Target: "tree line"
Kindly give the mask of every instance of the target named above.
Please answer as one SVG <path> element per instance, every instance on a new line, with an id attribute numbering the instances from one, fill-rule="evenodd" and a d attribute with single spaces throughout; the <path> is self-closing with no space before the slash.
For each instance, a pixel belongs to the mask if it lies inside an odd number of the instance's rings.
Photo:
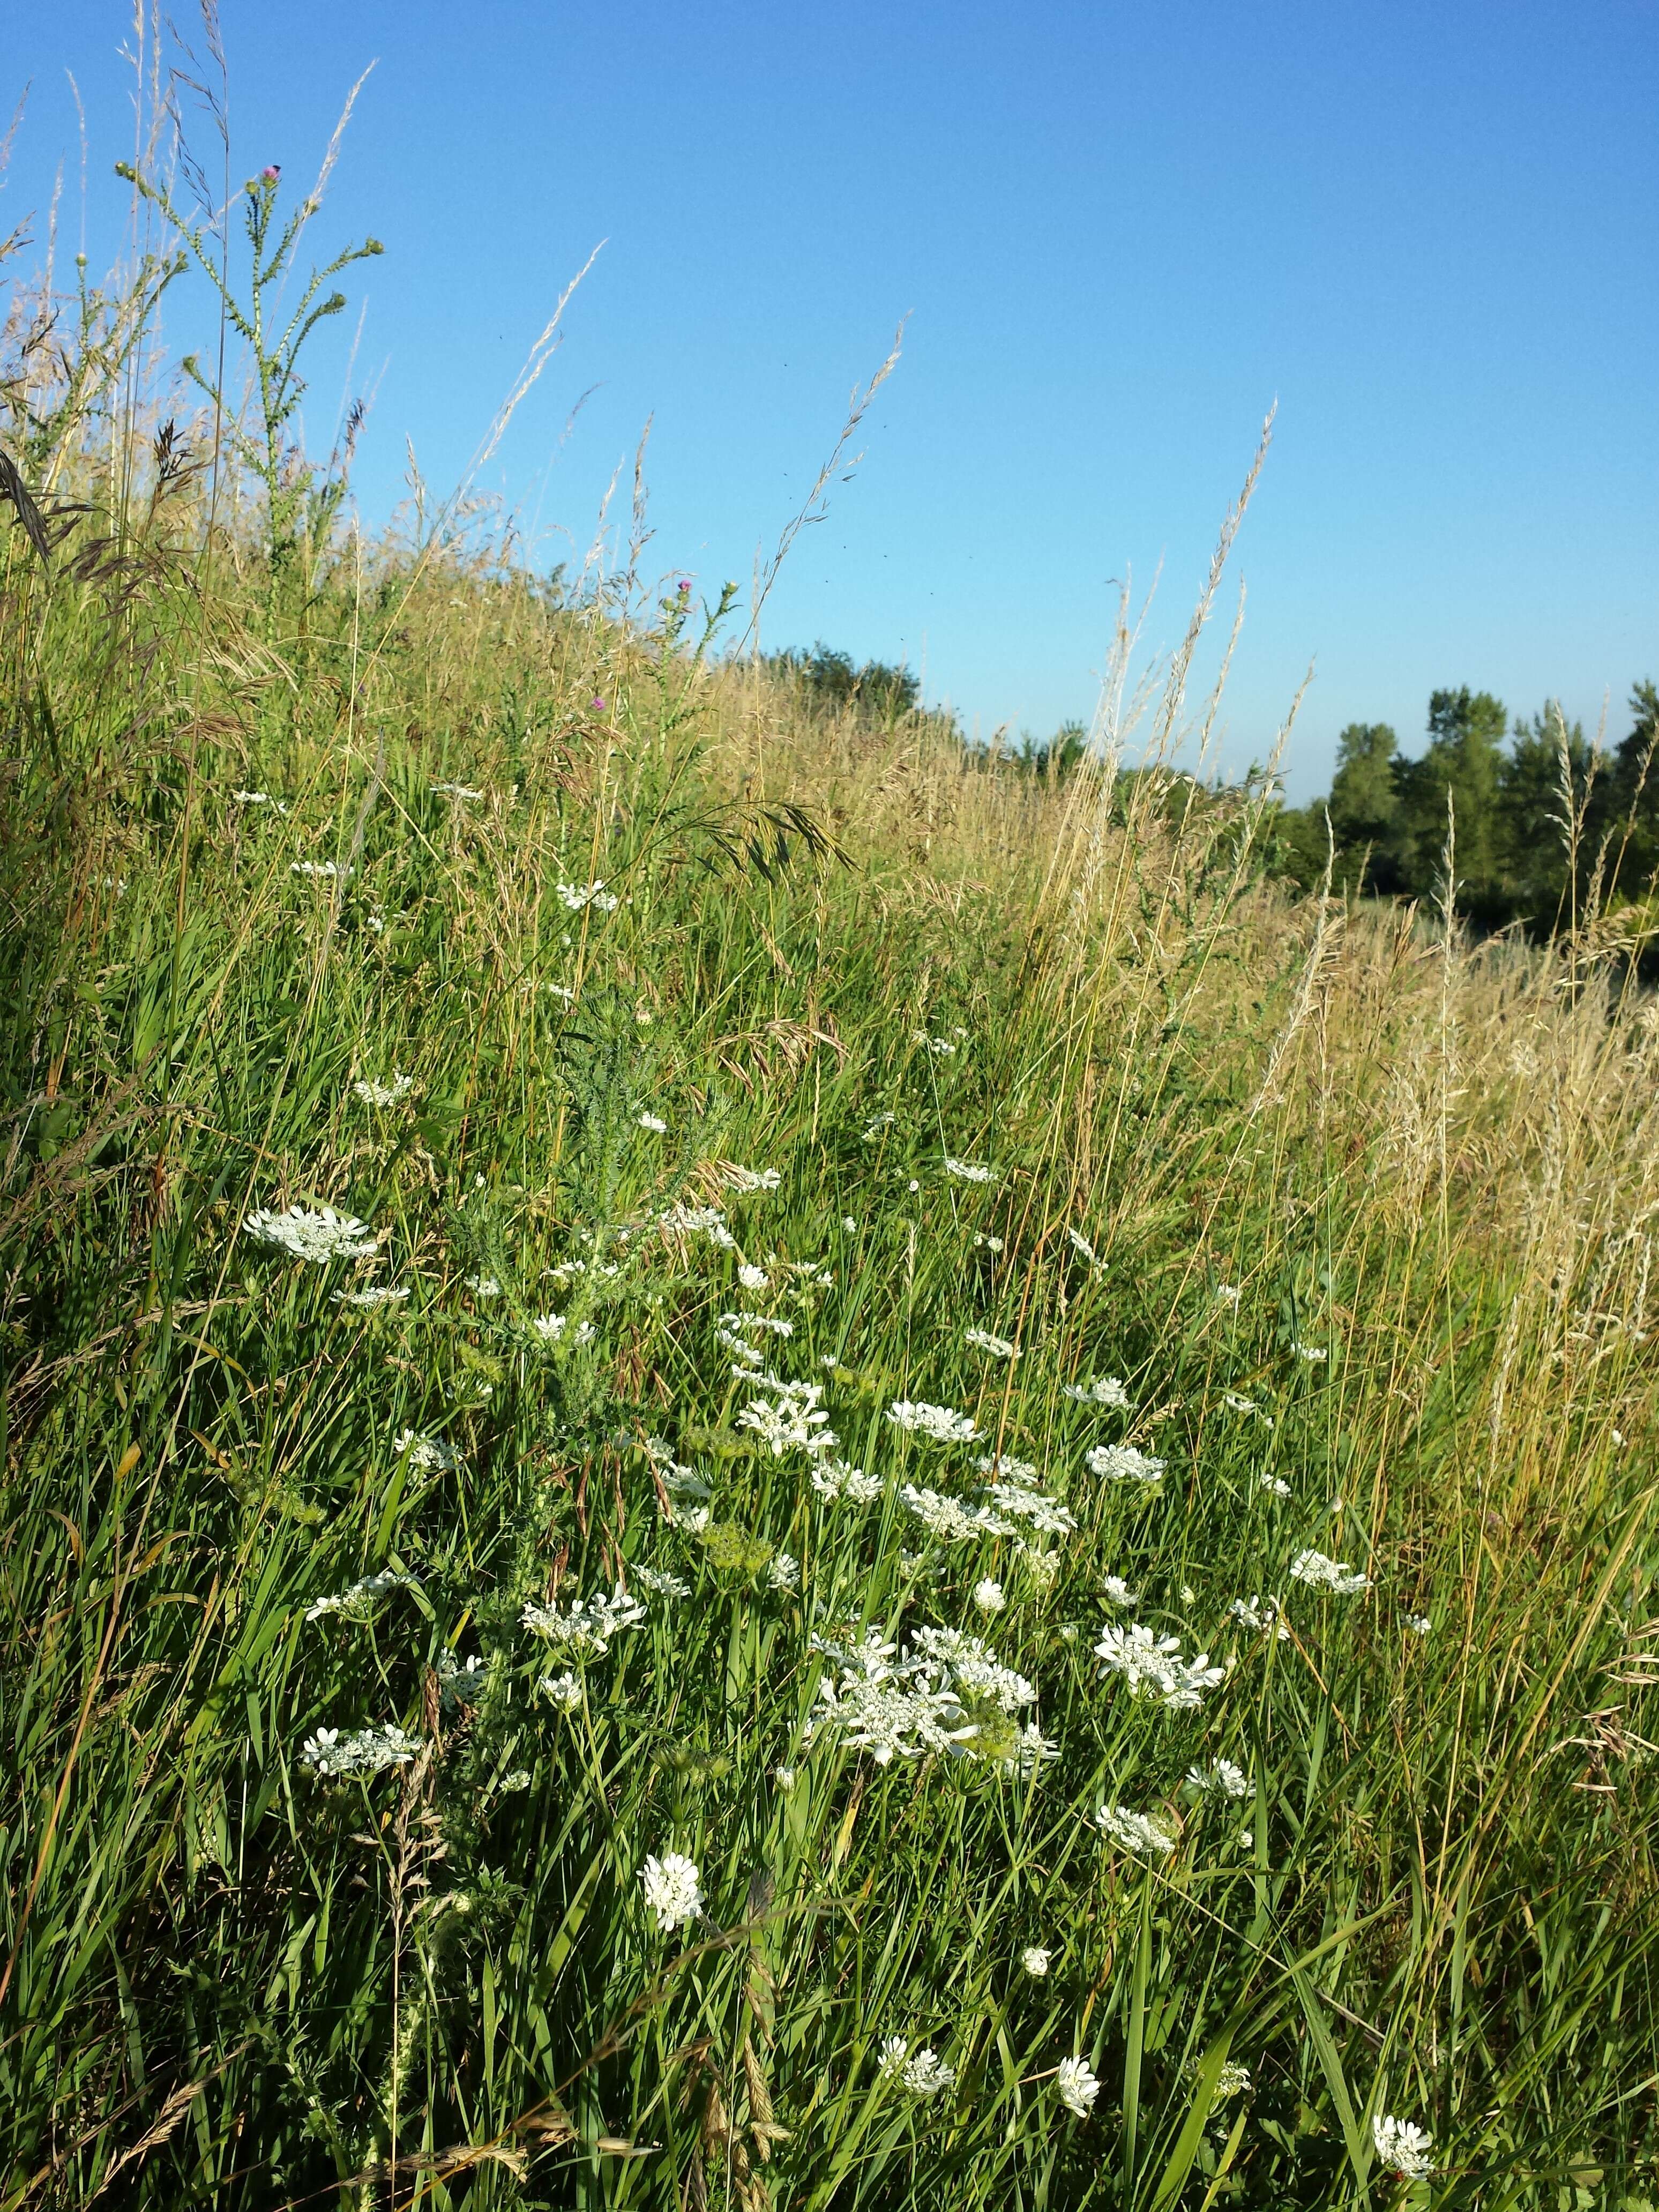
<path id="1" fill-rule="evenodd" d="M 1334 851 L 1333 888 L 1422 900 L 1442 898 L 1450 849 L 1457 910 L 1478 929 L 1516 926 L 1541 937 L 1571 921 L 1592 901 L 1620 904 L 1651 898 L 1659 866 L 1659 686 L 1644 680 L 1631 693 L 1629 732 L 1604 752 L 1553 701 L 1530 720 L 1510 720 L 1500 699 L 1468 687 L 1435 691 L 1429 701 L 1425 749 L 1415 758 L 1402 753 L 1395 731 L 1386 723 L 1350 723 L 1340 735 L 1337 763 L 1328 797 L 1305 807 L 1283 809 L 1274 826 L 1270 857 L 1276 872 L 1311 890 L 1320 884 Z"/>

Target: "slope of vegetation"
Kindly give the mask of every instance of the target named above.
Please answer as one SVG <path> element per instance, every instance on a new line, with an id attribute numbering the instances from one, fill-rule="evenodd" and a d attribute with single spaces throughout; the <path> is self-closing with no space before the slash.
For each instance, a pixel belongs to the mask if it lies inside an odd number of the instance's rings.
<path id="1" fill-rule="evenodd" d="M 121 428 L 24 455 L 0 556 L 3 699 L 3 1528 L 0 1569 L 0 2204 L 792 2207 L 1647 2206 L 1655 2193 L 1653 1250 L 1659 1021 L 1593 917 L 1547 952 L 1467 943 L 1459 924 L 1292 896 L 1262 874 L 1266 795 L 1115 776 L 1114 752 L 1036 778 L 896 697 L 734 658 L 688 582 L 572 602 L 453 544 L 261 532 L 258 496 L 228 526 L 176 433 L 145 448 Z M 1152 735 L 1182 726 L 1179 655 Z"/>

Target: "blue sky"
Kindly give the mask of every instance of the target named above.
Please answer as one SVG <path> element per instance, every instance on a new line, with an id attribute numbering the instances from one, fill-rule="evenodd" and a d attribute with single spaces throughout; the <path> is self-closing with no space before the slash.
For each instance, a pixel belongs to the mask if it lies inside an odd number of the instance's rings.
<path id="1" fill-rule="evenodd" d="M 1177 637 L 1267 405 L 1278 400 L 1276 442 L 1237 555 L 1249 599 L 1226 714 L 1229 765 L 1262 757 L 1310 660 L 1316 670 L 1290 755 L 1292 793 L 1322 790 L 1343 723 L 1388 719 L 1414 750 L 1431 688 L 1467 681 L 1531 714 L 1552 693 L 1592 725 L 1609 690 L 1615 738 L 1632 681 L 1658 672 L 1659 8 L 1655 0 L 1415 5 L 1027 4 L 592 5 L 226 0 L 235 173 L 273 161 L 308 183 L 349 82 L 374 61 L 315 238 L 329 246 L 372 229 L 388 252 L 349 276 L 354 309 L 317 354 L 307 420 L 316 443 L 331 436 L 360 300 L 368 301 L 354 374 L 374 396 L 356 487 L 371 520 L 401 494 L 406 435 L 435 490 L 456 480 L 558 292 L 601 239 L 609 241 L 566 314 L 566 343 L 510 430 L 487 480 L 520 511 L 538 561 L 583 555 L 611 475 L 651 416 L 652 556 L 714 589 L 776 539 L 836 436 L 849 387 L 875 368 L 908 313 L 904 359 L 870 413 L 863 466 L 793 554 L 767 611 L 764 639 L 908 659 L 972 726 L 1038 732 L 1091 710 L 1120 577 L 1162 578 L 1146 635 L 1154 647 Z M 0 221 L 46 204 L 64 159 L 63 236 L 101 263 L 118 248 L 126 204 L 110 164 L 131 148 L 128 4 L 0 0 L 5 101 L 32 82 Z M 182 351 L 212 327 L 200 285 L 173 293 L 167 335 Z M 85 105 L 90 152 L 83 213 L 69 70 Z"/>

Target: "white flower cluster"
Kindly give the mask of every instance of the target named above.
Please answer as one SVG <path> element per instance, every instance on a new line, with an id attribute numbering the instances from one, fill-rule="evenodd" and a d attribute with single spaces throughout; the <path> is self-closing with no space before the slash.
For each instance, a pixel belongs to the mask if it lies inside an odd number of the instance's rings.
<path id="1" fill-rule="evenodd" d="M 1288 1499 L 1292 1494 L 1291 1486 L 1281 1478 L 1275 1477 L 1265 1469 L 1258 1472 L 1257 1486 L 1278 1499 Z"/>
<path id="2" fill-rule="evenodd" d="M 976 1327 L 970 1327 L 964 1333 L 964 1343 L 970 1348 L 980 1350 L 992 1357 L 1013 1361 L 1020 1356 L 1018 1347 L 1012 1341 Z"/>
<path id="3" fill-rule="evenodd" d="M 441 1692 L 446 1705 L 475 1702 L 489 1671 L 489 1662 L 478 1654 L 470 1655 L 465 1662 L 459 1661 L 451 1647 L 441 1648 L 435 1667 Z"/>
<path id="4" fill-rule="evenodd" d="M 654 1224 L 665 1237 L 686 1237 L 705 1234 L 719 1249 L 730 1249 L 735 1248 L 735 1240 L 726 1225 L 723 1210 L 714 1206 L 700 1206 L 679 1202 L 654 1216 Z"/>
<path id="5" fill-rule="evenodd" d="M 933 1535 L 945 1542 L 959 1542 L 988 1535 L 1000 1536 L 1013 1534 L 1012 1524 L 983 1504 L 970 1509 L 959 1500 L 928 1488 L 906 1484 L 900 1489 L 900 1499 Z"/>
<path id="6" fill-rule="evenodd" d="M 1109 1623 L 1093 1650 L 1106 1671 L 1122 1674 L 1133 1696 L 1152 1695 L 1170 1711 L 1196 1711 L 1201 1705 L 1204 1693 L 1224 1680 L 1225 1668 L 1210 1666 L 1208 1652 L 1200 1652 L 1190 1662 L 1182 1659 L 1177 1638 L 1156 1636 L 1152 1630 L 1138 1623 L 1125 1627 Z"/>
<path id="7" fill-rule="evenodd" d="M 1091 1473 L 1109 1481 L 1130 1480 L 1149 1489 L 1161 1483 L 1167 1471 L 1166 1461 L 1144 1453 L 1131 1444 L 1111 1444 L 1095 1447 L 1085 1455 L 1085 1463 Z"/>
<path id="8" fill-rule="evenodd" d="M 1188 1769 L 1188 1780 L 1199 1790 L 1231 1799 L 1241 1799 L 1249 1794 L 1249 1778 L 1237 1765 L 1224 1759 L 1217 1759 L 1206 1771 L 1195 1765 Z"/>
<path id="9" fill-rule="evenodd" d="M 1017 1481 L 996 1481 L 988 1486 L 988 1497 L 1002 1512 L 1028 1522 L 1037 1534 L 1063 1535 L 1073 1532 L 1079 1524 L 1067 1507 L 1046 1494 Z"/>
<path id="10" fill-rule="evenodd" d="M 1273 1426 L 1272 1417 L 1262 1412 L 1256 1401 L 1244 1395 L 1226 1389 L 1222 1394 L 1224 1402 L 1231 1410 L 1245 1414 L 1255 1414 L 1267 1425 Z"/>
<path id="11" fill-rule="evenodd" d="M 1120 1805 L 1098 1808 L 1094 1823 L 1121 1848 L 1141 1856 L 1165 1856 L 1175 1850 L 1176 1838 L 1157 1820 Z"/>
<path id="12" fill-rule="evenodd" d="M 931 1441 L 945 1444 L 977 1441 L 981 1433 L 970 1415 L 926 1401 L 893 1401 L 886 1417 L 890 1423 L 907 1432 L 921 1434 Z"/>
<path id="13" fill-rule="evenodd" d="M 920 2099 L 929 2099 L 950 2088 L 956 2081 L 955 2070 L 930 2048 L 924 2048 L 911 2056 L 904 2038 L 892 2034 L 884 2039 L 878 2066 L 878 2075 L 885 2081 L 896 2077 L 906 2092 Z"/>
<path id="14" fill-rule="evenodd" d="M 539 1679 L 537 1686 L 539 1692 L 544 1696 L 560 1711 L 568 1712 L 574 1710 L 582 1703 L 582 1686 L 574 1673 L 568 1671 L 557 1677 L 545 1676 Z"/>
<path id="15" fill-rule="evenodd" d="M 354 1094 L 362 1102 L 377 1107 L 386 1108 L 396 1105 L 410 1096 L 416 1088 L 416 1080 L 412 1076 L 395 1072 L 389 1083 L 373 1079 L 358 1079 L 352 1085 Z"/>
<path id="16" fill-rule="evenodd" d="M 332 1294 L 334 1301 L 355 1309 L 374 1310 L 388 1304 L 399 1304 L 407 1300 L 411 1293 L 410 1285 L 373 1285 L 356 1291 L 340 1290 Z"/>
<path id="17" fill-rule="evenodd" d="M 1289 1641 L 1290 1632 L 1277 1601 L 1272 1598 L 1264 1599 L 1258 1593 L 1247 1599 L 1233 1599 L 1228 1608 L 1229 1613 L 1248 1629 L 1256 1632 L 1273 1630 L 1279 1642 Z"/>
<path id="18" fill-rule="evenodd" d="M 1066 1232 L 1067 1237 L 1073 1249 L 1092 1267 L 1098 1268 L 1101 1264 L 1097 1253 L 1090 1242 L 1077 1231 L 1068 1226 Z"/>
<path id="19" fill-rule="evenodd" d="M 1048 1949 L 1037 1946 L 1030 1946 L 1024 1949 L 1021 1954 L 1021 1964 L 1024 1972 L 1034 1978 L 1043 1978 L 1049 1972 L 1053 1955 Z"/>
<path id="20" fill-rule="evenodd" d="M 305 878 L 325 880 L 336 878 L 349 879 L 353 872 L 349 866 L 343 868 L 336 862 L 330 860 L 319 863 L 308 861 L 297 861 L 290 864 L 290 872 Z"/>
<path id="21" fill-rule="evenodd" d="M 556 896 L 568 910 L 575 913 L 591 906 L 601 912 L 614 911 L 619 903 L 617 895 L 606 891 L 603 880 L 596 880 L 584 886 L 561 881 L 556 886 Z"/>
<path id="22" fill-rule="evenodd" d="M 1432 2136 L 1415 2124 L 1387 2115 L 1374 2116 L 1371 2123 L 1373 2140 L 1380 2160 L 1395 2172 L 1407 2179 L 1425 2179 L 1433 2174 Z"/>
<path id="23" fill-rule="evenodd" d="M 289 803 L 276 798 L 265 791 L 258 789 L 237 789 L 231 795 L 236 804 L 245 806 L 270 806 L 277 814 L 286 816 L 289 811 Z"/>
<path id="24" fill-rule="evenodd" d="M 647 1608 L 618 1585 L 609 1598 L 601 1593 L 590 1598 L 574 1601 L 568 1611 L 562 1612 L 556 1604 L 527 1602 L 520 1617 L 522 1625 L 547 1641 L 556 1656 L 582 1658 L 603 1656 L 615 1636 L 647 1619 Z"/>
<path id="25" fill-rule="evenodd" d="M 316 1600 L 303 1616 L 307 1623 L 335 1613 L 354 1622 L 365 1620 L 372 1615 L 380 1598 L 400 1587 L 417 1587 L 416 1577 L 397 1570 L 386 1570 L 361 1579 L 342 1593 Z"/>
<path id="26" fill-rule="evenodd" d="M 648 1111 L 642 1110 L 635 1115 L 636 1125 L 647 1133 L 660 1134 L 666 1133 L 667 1125 L 664 1119 Z"/>
<path id="27" fill-rule="evenodd" d="M 553 1311 L 531 1317 L 530 1326 L 537 1339 L 544 1344 L 551 1344 L 563 1338 L 569 1317 Z M 571 1342 L 580 1346 L 592 1342 L 596 1331 L 592 1321 L 582 1321 L 571 1334 Z"/>
<path id="28" fill-rule="evenodd" d="M 884 1486 L 882 1479 L 838 1458 L 814 1468 L 811 1479 L 813 1489 L 833 1501 L 844 1495 L 852 1503 L 869 1504 L 880 1496 Z"/>
<path id="29" fill-rule="evenodd" d="M 994 1479 L 1021 1486 L 1030 1486 L 1035 1483 L 1038 1470 L 1035 1464 L 1008 1455 L 981 1455 L 975 1462 L 978 1471 Z"/>
<path id="30" fill-rule="evenodd" d="M 786 1317 L 764 1316 L 743 1310 L 724 1312 L 720 1317 L 717 1325 L 717 1340 L 728 1349 L 738 1349 L 730 1342 L 732 1335 L 756 1329 L 785 1339 L 793 1338 L 795 1325 Z"/>
<path id="31" fill-rule="evenodd" d="M 755 1170 L 728 1163 L 724 1170 L 729 1186 L 739 1192 L 745 1194 L 775 1190 L 780 1187 L 781 1180 L 781 1171 L 775 1168 Z"/>
<path id="32" fill-rule="evenodd" d="M 968 1032 L 958 1025 L 951 1037 L 935 1036 L 921 1029 L 911 1031 L 910 1042 L 937 1057 L 952 1057 L 957 1051 L 958 1042 L 966 1037 Z"/>
<path id="33" fill-rule="evenodd" d="M 1116 1575 L 1105 1577 L 1103 1586 L 1103 1595 L 1109 1602 L 1127 1608 L 1133 1608 L 1139 1601 L 1138 1594 L 1130 1590 L 1124 1578 Z"/>
<path id="34" fill-rule="evenodd" d="M 669 1933 L 698 1917 L 705 1909 L 699 1869 L 695 1862 L 683 1854 L 670 1851 L 659 1857 L 648 1855 L 640 1875 L 647 1908 L 655 1914 L 659 1932 Z"/>
<path id="35" fill-rule="evenodd" d="M 1358 1595 L 1372 1586 L 1370 1579 L 1364 1573 L 1351 1570 L 1346 1562 L 1337 1561 L 1316 1550 L 1305 1549 L 1298 1553 L 1289 1568 L 1291 1577 L 1312 1587 L 1324 1588 L 1339 1595 Z"/>
<path id="36" fill-rule="evenodd" d="M 840 1728 L 849 1747 L 868 1750 L 879 1765 L 933 1752 L 956 1757 L 988 1755 L 975 1742 L 988 1722 L 1009 1722 L 1037 1700 L 1036 1686 L 1002 1663 L 981 1639 L 951 1629 L 918 1629 L 903 1656 L 872 1626 L 860 1644 L 849 1646 L 815 1635 L 811 1645 L 842 1670 L 822 1677 L 807 1738 L 825 1728 Z M 1005 1771 L 1028 1773 L 1054 1753 L 1033 1723 L 1011 1731 L 992 1729 L 989 1753 Z"/>
<path id="37" fill-rule="evenodd" d="M 994 1171 L 987 1166 L 955 1158 L 946 1156 L 942 1163 L 945 1170 L 951 1176 L 975 1184 L 988 1184 L 995 1180 Z"/>
<path id="38" fill-rule="evenodd" d="M 258 1241 L 285 1251 L 296 1259 L 318 1265 L 342 1259 L 358 1260 L 374 1255 L 380 1240 L 363 1221 L 325 1206 L 316 1209 L 294 1206 L 281 1212 L 261 1208 L 244 1218 L 243 1230 Z"/>
<path id="39" fill-rule="evenodd" d="M 1057 2093 L 1062 2104 L 1077 2117 L 1087 2118 L 1099 2094 L 1101 2084 L 1085 2061 L 1077 2057 L 1069 2057 L 1061 2061 L 1056 2071 L 1055 2081 Z"/>
<path id="40" fill-rule="evenodd" d="M 393 1439 L 393 1452 L 398 1455 L 408 1455 L 411 1466 L 422 1472 L 446 1473 L 458 1471 L 461 1463 L 459 1455 L 454 1448 L 438 1438 L 405 1428 Z"/>
<path id="41" fill-rule="evenodd" d="M 483 790 L 455 781 L 437 781 L 428 787 L 434 794 L 465 801 L 475 802 L 483 800 L 486 795 Z"/>
<path id="42" fill-rule="evenodd" d="M 392 1766 L 409 1764 L 421 1751 L 421 1740 L 393 1724 L 381 1728 L 364 1729 L 343 1738 L 338 1729 L 319 1729 L 302 1745 L 300 1756 L 303 1764 L 320 1779 L 352 1776 L 370 1777 Z"/>
<path id="43" fill-rule="evenodd" d="M 1074 1402 L 1116 1409 L 1127 1409 L 1130 1402 L 1124 1383 L 1118 1377 L 1104 1376 L 1085 1385 L 1063 1384 L 1060 1395 Z"/>
<path id="44" fill-rule="evenodd" d="M 647 1565 L 636 1564 L 632 1570 L 634 1579 L 640 1587 L 652 1595 L 676 1599 L 684 1598 L 691 1595 L 691 1586 L 684 1578 L 672 1571 L 655 1570 Z"/>
<path id="45" fill-rule="evenodd" d="M 754 1374 L 752 1381 L 774 1393 L 772 1399 L 754 1399 L 738 1416 L 737 1425 L 752 1431 L 775 1458 L 796 1449 L 815 1457 L 832 1452 L 839 1440 L 835 1431 L 828 1427 L 828 1415 L 820 1404 L 823 1393 L 822 1384 L 783 1381 L 767 1374 Z"/>

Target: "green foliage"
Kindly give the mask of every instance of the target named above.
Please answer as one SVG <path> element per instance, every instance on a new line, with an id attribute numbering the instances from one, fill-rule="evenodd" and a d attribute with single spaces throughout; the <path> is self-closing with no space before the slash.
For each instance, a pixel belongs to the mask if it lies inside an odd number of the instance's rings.
<path id="1" fill-rule="evenodd" d="M 268 505 L 258 547 L 212 531 L 175 436 L 124 440 L 152 481 L 94 470 L 42 548 L 14 490 L 0 554 L 0 676 L 9 724 L 0 963 L 0 2204 L 534 2206 L 1082 2212 L 1648 2203 L 1654 2194 L 1656 1596 L 1651 1106 L 1659 1036 L 1613 949 L 1581 931 L 1565 960 L 1316 915 L 1261 880 L 1265 845 L 1294 842 L 1262 792 L 1067 757 L 1036 775 L 832 653 L 758 670 L 711 656 L 731 592 L 696 615 L 676 584 L 641 627 L 426 535 L 334 562 L 325 532 Z M 1491 701 L 1441 694 L 1420 793 L 1378 731 L 1347 733 L 1340 830 L 1427 869 L 1447 789 L 1540 805 L 1551 723 L 1501 750 Z M 312 532 L 304 640 L 266 631 L 276 548 Z M 1382 2171 L 1374 2124 L 1392 2114 L 1432 2131 L 1434 2177 L 1407 2186 Z M 311 481 L 284 444 L 304 315 L 270 349 L 279 488 Z M 1567 732 L 1569 854 L 1595 838 L 1589 762 Z M 271 190 L 246 210 L 258 270 L 294 249 Z M 1639 785 L 1659 699 L 1647 685 L 1616 774 Z M 1495 836 L 1471 863 L 1504 880 L 1534 856 Z"/>
<path id="2" fill-rule="evenodd" d="M 1341 732 L 1328 805 L 1338 885 L 1434 904 L 1444 900 L 1449 854 L 1455 874 L 1456 909 L 1484 931 L 1519 922 L 1534 938 L 1572 929 L 1597 908 L 1627 907 L 1650 897 L 1659 863 L 1659 787 L 1647 771 L 1659 714 L 1659 693 L 1645 680 L 1631 695 L 1632 729 L 1609 757 L 1596 750 L 1554 701 L 1507 734 L 1502 702 L 1465 688 L 1437 691 L 1429 702 L 1427 750 L 1418 759 L 1402 757 L 1389 726 L 1352 724 Z M 1273 836 L 1273 864 L 1278 872 L 1310 890 L 1321 881 L 1327 855 L 1323 805 L 1284 811 Z"/>
<path id="3" fill-rule="evenodd" d="M 351 411 L 343 446 L 321 471 L 307 459 L 293 434 L 294 421 L 307 387 L 298 371 L 301 355 L 318 326 L 343 311 L 347 296 L 337 289 L 322 289 L 341 270 L 386 250 L 376 238 L 342 249 L 331 260 L 311 271 L 291 308 L 282 306 L 282 289 L 295 267 L 303 233 L 320 208 L 315 194 L 301 199 L 283 221 L 277 218 L 281 171 L 270 166 L 242 186 L 241 213 L 248 257 L 244 291 L 234 279 L 228 247 L 204 222 L 192 222 L 175 206 L 170 190 L 125 161 L 116 170 L 165 216 L 217 295 L 227 325 L 249 350 L 256 395 L 253 423 L 244 427 L 240 410 L 218 372 L 204 368 L 198 355 L 185 354 L 180 367 L 211 404 L 215 421 L 235 458 L 250 470 L 264 489 L 265 556 L 269 564 L 273 608 L 290 570 L 308 584 L 313 564 L 326 548 L 344 493 L 362 410 Z"/>
<path id="4" fill-rule="evenodd" d="M 848 653 L 818 642 L 808 652 L 791 650 L 768 656 L 769 666 L 781 678 L 794 684 L 809 705 L 836 712 L 851 712 L 880 727 L 890 728 L 904 717 L 917 711 L 921 704 L 920 679 L 908 668 L 873 660 L 856 665 Z"/>

